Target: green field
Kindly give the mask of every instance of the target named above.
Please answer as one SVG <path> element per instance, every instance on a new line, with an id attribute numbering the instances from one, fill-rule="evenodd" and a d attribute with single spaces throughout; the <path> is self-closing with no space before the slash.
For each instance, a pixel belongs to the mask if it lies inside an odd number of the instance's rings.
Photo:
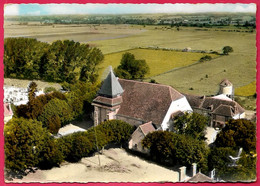
<path id="1" fill-rule="evenodd" d="M 110 54 L 106 54 L 105 57 L 104 62 L 99 67 L 103 69 L 100 72 L 101 75 L 105 69 L 110 65 L 114 68 L 118 66 L 122 57 L 122 56 L 125 52 L 129 52 L 133 54 L 134 54 L 136 59 L 145 59 L 150 68 L 150 73 L 145 77 L 150 77 L 161 74 L 175 68 L 187 66 L 192 64 L 196 62 L 202 57 L 206 55 L 210 55 L 212 58 L 216 58 L 219 55 L 211 54 L 207 54 L 190 52 L 168 51 L 163 50 L 143 49 L 135 49 L 131 50 Z"/>
<path id="2" fill-rule="evenodd" d="M 135 54 L 137 59 L 146 59 L 151 69 L 149 76 L 158 75 L 152 78 L 160 83 L 170 85 L 182 92 L 203 95 L 210 95 L 215 94 L 218 90 L 218 85 L 222 79 L 227 78 L 233 83 L 235 89 L 239 91 L 237 88 L 245 86 L 256 80 L 256 33 L 242 32 L 236 32 L 220 31 L 231 28 L 213 28 L 206 30 L 198 30 L 198 28 L 180 27 L 179 32 L 175 27 L 171 28 L 168 26 L 152 26 L 130 25 L 101 25 L 97 26 L 89 25 L 68 25 L 41 26 L 22 26 L 16 25 L 5 27 L 5 35 L 17 36 L 21 34 L 36 38 L 42 41 L 52 42 L 59 39 L 68 39 L 91 44 L 89 45 L 99 47 L 105 56 L 104 63 L 100 66 L 104 68 L 109 65 L 116 67 L 120 62 L 121 57 L 124 51 L 129 51 Z M 178 55 L 174 52 L 164 51 L 135 50 L 140 47 L 146 48 L 151 47 L 183 49 L 189 47 L 193 50 L 213 50 L 221 53 L 224 46 L 231 46 L 235 51 L 227 56 L 223 56 L 204 63 L 199 63 L 195 65 L 189 65 L 200 59 L 200 56 L 187 56 L 196 54 L 186 52 Z M 173 68 L 180 66 L 187 66 L 167 73 L 161 74 L 163 72 L 169 71 Z"/>

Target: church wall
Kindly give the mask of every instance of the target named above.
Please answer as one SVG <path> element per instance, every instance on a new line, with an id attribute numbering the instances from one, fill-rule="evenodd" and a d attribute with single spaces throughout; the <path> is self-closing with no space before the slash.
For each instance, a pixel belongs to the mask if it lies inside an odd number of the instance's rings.
<path id="1" fill-rule="evenodd" d="M 137 127 L 142 124 L 144 123 L 140 120 L 139 120 L 132 118 L 127 117 L 118 115 L 116 115 L 116 119 L 124 121 L 132 125 Z"/>
<path id="2" fill-rule="evenodd" d="M 167 130 L 170 126 L 171 123 L 170 118 L 172 113 L 179 111 L 183 111 L 183 112 L 187 111 L 191 111 L 191 112 L 193 111 L 188 102 L 186 98 L 187 97 L 182 97 L 184 98 L 181 98 L 172 102 L 169 108 L 161 125 L 162 129 L 163 130 Z"/>

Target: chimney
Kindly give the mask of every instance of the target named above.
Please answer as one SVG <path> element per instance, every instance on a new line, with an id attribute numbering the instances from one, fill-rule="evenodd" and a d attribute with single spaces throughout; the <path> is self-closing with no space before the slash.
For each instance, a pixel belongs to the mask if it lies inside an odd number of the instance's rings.
<path id="1" fill-rule="evenodd" d="M 192 173 L 191 177 L 195 176 L 197 173 L 197 165 L 198 164 L 194 163 L 192 165 Z"/>
<path id="2" fill-rule="evenodd" d="M 183 166 L 179 168 L 179 182 L 184 182 L 184 181 L 186 178 L 186 168 L 187 167 Z"/>

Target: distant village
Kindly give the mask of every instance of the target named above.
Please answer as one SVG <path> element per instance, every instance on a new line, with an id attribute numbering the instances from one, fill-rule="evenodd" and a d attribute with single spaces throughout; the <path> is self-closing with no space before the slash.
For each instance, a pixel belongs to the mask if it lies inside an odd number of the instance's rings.
<path id="1" fill-rule="evenodd" d="M 145 15 L 94 15 L 88 16 L 90 15 L 66 16 L 38 16 L 30 17 L 24 16 L 19 18 L 13 17 L 8 18 L 7 20 L 14 21 L 20 21 L 21 24 L 25 24 L 25 23 L 38 21 L 42 24 L 126 24 L 149 25 L 159 25 L 182 26 L 206 27 L 217 26 L 231 26 L 250 27 L 255 28 L 256 24 L 256 20 L 255 15 L 251 15 L 243 14 L 234 16 L 233 14 L 215 14 L 209 15 L 211 14 L 206 15 L 202 14 L 191 14 L 167 15 L 169 14 L 164 15 L 160 15 L 152 16 L 144 14 Z"/>

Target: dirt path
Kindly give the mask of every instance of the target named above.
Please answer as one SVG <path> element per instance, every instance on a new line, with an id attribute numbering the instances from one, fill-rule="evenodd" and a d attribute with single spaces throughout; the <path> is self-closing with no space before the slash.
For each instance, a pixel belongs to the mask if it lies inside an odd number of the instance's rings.
<path id="1" fill-rule="evenodd" d="M 116 149 L 105 150 L 103 154 L 99 155 L 101 166 L 99 166 L 98 156 L 83 158 L 80 162 L 76 163 L 65 163 L 59 168 L 54 168 L 50 170 L 38 170 L 34 173 L 29 174 L 21 180 L 13 180 L 13 182 L 42 182 L 40 183 L 47 182 L 107 182 L 177 182 L 179 178 L 179 173 L 165 168 L 149 162 L 143 160 L 136 156 L 130 155 L 122 149 Z"/>

